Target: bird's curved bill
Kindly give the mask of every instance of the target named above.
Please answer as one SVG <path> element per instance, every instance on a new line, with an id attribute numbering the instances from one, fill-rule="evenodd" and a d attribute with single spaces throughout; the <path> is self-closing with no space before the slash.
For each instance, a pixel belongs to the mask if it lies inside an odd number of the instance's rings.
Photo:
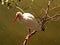
<path id="1" fill-rule="evenodd" d="M 19 16 L 17 16 L 19 15 L 15 16 L 15 17 L 13 20 L 12 25 L 13 27 L 16 21 Z"/>

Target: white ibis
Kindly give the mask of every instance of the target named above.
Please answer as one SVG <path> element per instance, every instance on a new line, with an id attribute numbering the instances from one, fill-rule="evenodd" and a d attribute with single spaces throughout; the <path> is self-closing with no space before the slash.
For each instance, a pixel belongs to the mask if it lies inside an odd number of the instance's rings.
<path id="1" fill-rule="evenodd" d="M 40 30 L 40 25 L 39 24 L 33 15 L 29 13 L 26 13 L 22 14 L 21 12 L 17 12 L 15 17 L 14 22 L 17 20 L 21 22 L 25 25 L 26 25 L 26 27 L 32 30 L 36 30 L 36 31 Z"/>
<path id="2" fill-rule="evenodd" d="M 30 35 L 32 35 L 36 32 L 41 29 L 40 25 L 39 24 L 33 15 L 29 13 L 24 13 L 22 14 L 21 12 L 17 12 L 14 20 L 13 23 L 17 20 L 21 22 L 25 25 L 26 25 L 26 26 L 29 30 L 28 31 L 28 35 L 27 35 L 23 44 L 24 45 L 26 45 L 27 40 L 32 36 Z M 30 31 L 35 30 L 32 32 Z"/>

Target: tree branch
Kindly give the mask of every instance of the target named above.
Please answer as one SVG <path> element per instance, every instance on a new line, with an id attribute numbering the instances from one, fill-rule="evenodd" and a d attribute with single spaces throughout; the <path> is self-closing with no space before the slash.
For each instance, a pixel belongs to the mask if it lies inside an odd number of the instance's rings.
<path id="1" fill-rule="evenodd" d="M 51 17 L 51 20 L 55 21 L 60 19 L 60 14 L 55 14 L 55 15 Z"/>
<path id="2" fill-rule="evenodd" d="M 50 6 L 53 1 L 54 0 L 50 1 L 50 0 L 48 1 L 48 5 L 45 12 L 46 14 L 46 18 L 50 16 L 48 16 Z"/>
<path id="3" fill-rule="evenodd" d="M 28 41 L 29 38 L 34 35 L 37 31 L 34 30 L 34 31 L 27 35 L 23 43 L 23 45 L 26 45 Z"/>

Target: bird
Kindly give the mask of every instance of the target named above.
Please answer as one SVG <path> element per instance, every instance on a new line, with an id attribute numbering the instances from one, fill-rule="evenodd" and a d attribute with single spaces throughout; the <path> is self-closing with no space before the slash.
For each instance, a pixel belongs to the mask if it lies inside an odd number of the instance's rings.
<path id="1" fill-rule="evenodd" d="M 33 15 L 30 13 L 23 13 L 19 11 L 20 12 L 17 12 L 15 17 L 13 21 L 13 25 L 16 21 L 16 20 L 22 23 L 24 24 L 22 25 L 25 25 L 28 29 L 28 33 L 23 43 L 23 45 L 27 45 L 26 44 L 29 38 L 33 35 L 38 31 L 42 28 L 41 27 L 38 22 L 34 16 L 35 15 Z"/>
<path id="2" fill-rule="evenodd" d="M 20 23 L 21 21 L 28 29 L 32 30 L 36 30 L 37 31 L 41 29 L 41 28 L 35 17 L 30 13 L 25 13 L 17 12 L 15 18 L 13 22 L 15 22 L 17 19 Z"/>

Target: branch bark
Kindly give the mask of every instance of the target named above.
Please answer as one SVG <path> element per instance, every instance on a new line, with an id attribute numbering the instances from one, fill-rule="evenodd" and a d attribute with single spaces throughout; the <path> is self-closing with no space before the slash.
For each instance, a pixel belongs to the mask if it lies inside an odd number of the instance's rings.
<path id="1" fill-rule="evenodd" d="M 34 35 L 37 31 L 34 30 L 34 31 L 27 35 L 23 43 L 23 45 L 26 45 L 28 41 L 29 38 L 30 40 L 30 37 Z"/>

